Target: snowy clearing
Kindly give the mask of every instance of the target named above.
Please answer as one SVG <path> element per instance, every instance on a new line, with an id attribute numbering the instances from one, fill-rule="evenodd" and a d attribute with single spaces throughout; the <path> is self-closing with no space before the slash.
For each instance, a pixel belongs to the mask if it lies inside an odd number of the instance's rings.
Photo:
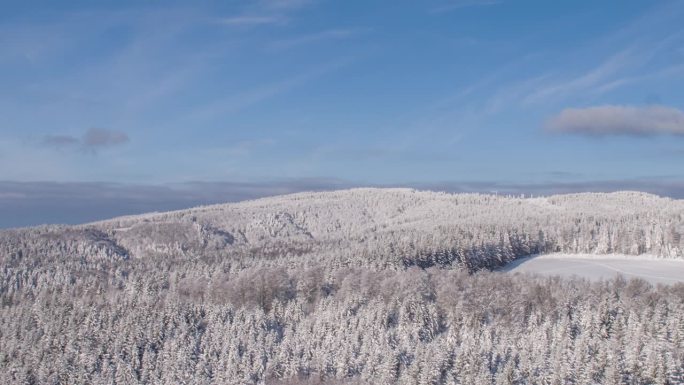
<path id="1" fill-rule="evenodd" d="M 678 282 L 684 282 L 684 260 L 665 259 L 652 256 L 596 255 L 550 254 L 518 259 L 504 267 L 500 271 L 511 272 L 534 273 L 546 275 L 556 275 L 566 277 L 576 276 L 593 280 L 610 279 L 620 274 L 627 278 L 641 278 L 653 284 L 672 284 Z"/>

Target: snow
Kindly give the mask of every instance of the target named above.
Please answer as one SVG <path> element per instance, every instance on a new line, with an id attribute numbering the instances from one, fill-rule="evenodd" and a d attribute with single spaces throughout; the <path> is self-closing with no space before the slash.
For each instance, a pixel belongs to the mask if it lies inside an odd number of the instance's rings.
<path id="1" fill-rule="evenodd" d="M 182 257 L 200 257 L 274 256 L 300 255 L 298 261 L 307 265 L 318 259 L 326 263 L 368 267 L 457 266 L 470 270 L 490 269 L 531 253 L 557 252 L 598 254 L 617 252 L 634 255 L 645 254 L 684 259 L 684 200 L 674 200 L 636 192 L 588 193 L 532 198 L 478 194 L 452 194 L 404 189 L 353 189 L 318 193 L 303 193 L 161 213 L 124 217 L 71 227 L 56 226 L 0 232 L 0 255 L 67 254 L 75 258 L 90 258 L 107 244 L 106 258 Z"/>
<path id="2" fill-rule="evenodd" d="M 503 267 L 501 271 L 516 273 L 534 273 L 544 275 L 555 275 L 566 277 L 576 276 L 593 280 L 610 279 L 620 274 L 627 278 L 641 278 L 653 284 L 671 284 L 684 281 L 684 260 L 678 259 L 665 259 L 650 255 L 633 256 L 614 254 L 601 255 L 579 254 L 560 254 L 553 254 L 533 256 L 519 259 Z"/>

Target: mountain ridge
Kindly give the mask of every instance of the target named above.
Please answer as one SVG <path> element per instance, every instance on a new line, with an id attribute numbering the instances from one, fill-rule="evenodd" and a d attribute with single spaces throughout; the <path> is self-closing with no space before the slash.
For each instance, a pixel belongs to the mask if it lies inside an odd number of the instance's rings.
<path id="1" fill-rule="evenodd" d="M 32 228 L 0 232 L 0 346 L 0 383 L 174 384 L 178 383 L 273 384 L 481 384 L 544 383 L 554 372 L 558 383 L 572 383 L 568 376 L 594 364 L 595 383 L 667 383 L 653 380 L 653 372 L 681 384 L 684 306 L 684 285 L 677 279 L 653 286 L 643 279 L 631 279 L 625 265 L 599 259 L 607 253 L 655 254 L 679 261 L 642 261 L 635 266 L 654 279 L 653 264 L 677 274 L 682 263 L 684 202 L 635 193 L 593 194 L 526 199 L 474 194 L 457 195 L 396 190 L 358 190 L 282 197 L 239 204 L 113 220 L 80 226 Z M 607 266 L 611 272 L 596 282 L 591 277 L 489 272 L 527 255 L 552 252 L 579 253 L 597 257 L 589 263 L 579 261 L 584 270 Z M 611 367 L 601 363 L 607 357 L 623 357 Z M 517 371 L 519 380 L 506 381 Z"/>
<path id="2" fill-rule="evenodd" d="M 298 254 L 304 264 L 304 254 L 316 258 L 330 258 L 344 264 L 365 265 L 358 258 L 368 258 L 377 263 L 403 267 L 415 265 L 423 267 L 457 265 L 472 270 L 495 267 L 522 256 L 543 252 L 650 254 L 673 258 L 683 257 L 684 201 L 639 192 L 587 193 L 528 198 L 474 193 L 456 194 L 400 188 L 392 189 L 362 188 L 316 193 L 306 192 L 233 203 L 203 206 L 182 210 L 121 217 L 74 226 L 47 226 L 0 231 L 5 255 L 18 248 L 25 254 L 41 254 L 52 248 L 84 258 L 143 258 L 154 254 L 188 258 L 208 257 L 229 258 L 250 256 Z M 17 246 L 17 238 L 25 246 Z"/>

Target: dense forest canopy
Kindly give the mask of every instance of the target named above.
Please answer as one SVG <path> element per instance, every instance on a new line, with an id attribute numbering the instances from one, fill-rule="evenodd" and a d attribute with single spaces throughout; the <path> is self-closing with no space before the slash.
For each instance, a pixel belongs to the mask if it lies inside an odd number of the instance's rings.
<path id="1" fill-rule="evenodd" d="M 153 255 L 230 258 L 245 263 L 253 257 L 260 261 L 295 256 L 292 262 L 305 265 L 313 259 L 323 258 L 327 264 L 403 268 L 414 264 L 420 267 L 458 265 L 473 271 L 502 264 L 520 256 L 543 252 L 648 254 L 679 258 L 684 257 L 684 202 L 638 192 L 592 193 L 529 198 L 474 194 L 450 194 L 400 189 L 354 189 L 324 193 L 304 193 L 231 204 L 209 206 L 174 212 L 127 217 L 79 226 L 47 226 L 34 228 L 0 231 L 0 256 L 11 261 L 25 254 L 44 257 L 76 256 L 88 259 L 121 259 L 149 257 Z"/>
<path id="2" fill-rule="evenodd" d="M 529 198 L 473 194 L 455 195 L 399 189 L 360 189 L 325 193 L 307 193 L 173 212 L 121 218 L 79 226 L 48 226 L 0 231 L 0 347 L 0 382 L 10 384 L 596 384 L 684 384 L 684 284 L 654 287 L 643 281 L 619 279 L 598 282 L 495 273 L 488 270 L 522 256 L 543 252 L 648 254 L 665 258 L 683 258 L 684 202 L 641 193 L 582 194 Z"/>

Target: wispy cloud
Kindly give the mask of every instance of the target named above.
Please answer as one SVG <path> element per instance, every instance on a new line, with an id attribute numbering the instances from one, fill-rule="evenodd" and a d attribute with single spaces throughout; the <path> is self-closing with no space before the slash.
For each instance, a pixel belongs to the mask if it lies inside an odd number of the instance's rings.
<path id="1" fill-rule="evenodd" d="M 660 106 L 637 107 L 631 106 L 609 106 L 611 105 L 586 108 L 572 108 L 566 109 L 548 121 L 545 128 L 550 132 L 579 134 L 595 136 L 618 135 L 632 135 L 649 136 L 663 134 L 684 135 L 684 112 L 675 108 Z"/>
<path id="2" fill-rule="evenodd" d="M 316 2 L 315 0 L 262 0 L 257 2 L 257 4 L 262 7 L 268 9 L 287 10 L 291 10 L 301 8 L 305 6 L 308 6 Z"/>
<path id="3" fill-rule="evenodd" d="M 91 128 L 82 136 L 82 144 L 89 148 L 100 148 L 120 145 L 129 142 L 130 139 L 126 133 L 119 131 L 97 128 Z"/>
<path id="4" fill-rule="evenodd" d="M 242 16 L 229 17 L 220 19 L 220 23 L 225 25 L 234 26 L 255 26 L 260 25 L 277 24 L 282 23 L 286 20 L 282 17 L 277 15 L 240 15 Z"/>
<path id="5" fill-rule="evenodd" d="M 474 7 L 490 6 L 500 4 L 504 1 L 501 0 L 454 0 L 442 3 L 430 9 L 430 13 L 435 13 L 435 14 L 453 11 L 458 10 L 463 8 Z"/>
<path id="6" fill-rule="evenodd" d="M 288 23 L 292 14 L 300 9 L 315 3 L 311 0 L 263 0 L 249 3 L 249 5 L 240 12 L 235 15 L 219 19 L 220 23 L 228 26 L 241 27 L 252 27 L 272 25 L 280 25 Z"/>
<path id="7" fill-rule="evenodd" d="M 198 108 L 188 115 L 194 122 L 198 119 L 208 119 L 219 115 L 234 114 L 266 100 L 287 92 L 312 80 L 320 77 L 347 65 L 354 60 L 350 58 L 344 58 L 311 69 L 284 79 L 265 84 L 225 97 L 214 100 Z"/>
<path id="8" fill-rule="evenodd" d="M 600 94 L 612 91 L 619 88 L 640 83 L 665 79 L 684 78 L 684 64 L 677 63 L 654 71 L 648 71 L 645 73 L 641 73 L 630 76 L 621 77 L 617 79 L 608 82 L 595 88 L 595 92 Z"/>
<path id="9" fill-rule="evenodd" d="M 268 47 L 272 50 L 279 51 L 319 42 L 344 39 L 358 35 L 368 30 L 364 28 L 347 28 L 345 29 L 331 29 L 293 37 L 274 41 L 270 43 Z"/>
<path id="10" fill-rule="evenodd" d="M 121 145 L 131 141 L 126 133 L 119 131 L 100 128 L 90 128 L 80 138 L 69 135 L 46 135 L 43 137 L 42 144 L 60 149 L 69 147 L 78 148 L 85 151 L 94 152 L 100 149 Z"/>
<path id="11" fill-rule="evenodd" d="M 595 44 L 597 49 L 610 52 L 613 46 L 622 45 L 626 48 L 615 51 L 585 71 L 573 74 L 548 74 L 546 82 L 542 83 L 534 90 L 522 99 L 523 104 L 534 104 L 543 103 L 553 99 L 559 99 L 579 96 L 588 97 L 597 96 L 630 85 L 665 77 L 681 76 L 683 67 L 680 60 L 672 61 L 673 53 L 684 44 L 684 32 L 677 32 L 664 35 L 659 33 L 649 34 L 640 29 L 636 35 L 631 26 L 622 31 Z M 580 50 L 573 53 L 574 57 L 593 56 L 591 52 Z M 646 19 L 653 23 L 658 23 L 651 16 Z M 641 25 L 644 21 L 640 20 L 634 24 Z"/>
<path id="12" fill-rule="evenodd" d="M 60 148 L 74 146 L 78 145 L 81 141 L 79 139 L 72 136 L 66 135 L 47 135 L 43 137 L 42 143 L 48 146 L 53 147 Z"/>
<path id="13" fill-rule="evenodd" d="M 570 78 L 551 80 L 541 85 L 527 96 L 523 99 L 523 103 L 535 103 L 548 100 L 550 98 L 563 97 L 574 93 L 586 91 L 593 88 L 597 88 L 608 83 L 615 82 L 614 76 L 621 70 L 631 64 L 635 54 L 634 49 L 627 49 L 614 54 L 601 63 L 597 66 L 584 73 Z"/>

